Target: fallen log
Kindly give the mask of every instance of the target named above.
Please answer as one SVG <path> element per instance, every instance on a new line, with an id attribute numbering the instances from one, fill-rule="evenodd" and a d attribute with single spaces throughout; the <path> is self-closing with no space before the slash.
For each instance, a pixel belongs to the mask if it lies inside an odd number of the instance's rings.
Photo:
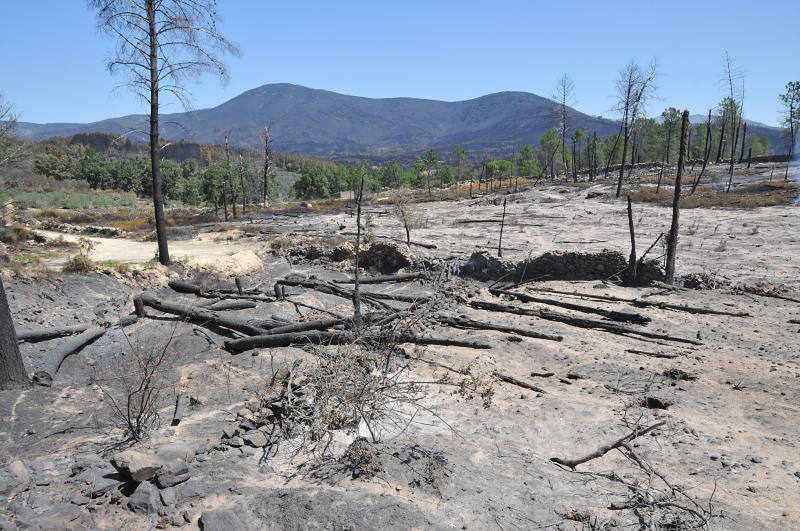
<path id="1" fill-rule="evenodd" d="M 256 307 L 256 303 L 251 300 L 237 300 L 234 299 L 230 300 L 220 300 L 210 305 L 203 307 L 212 311 L 225 311 L 247 309 L 251 309 Z"/>
<path id="2" fill-rule="evenodd" d="M 348 289 L 335 284 L 309 279 L 299 279 L 290 277 L 276 281 L 276 284 L 295 287 L 302 287 L 352 300 L 354 290 Z M 410 303 L 426 302 L 430 300 L 430 296 L 419 296 L 419 297 L 403 295 L 379 293 L 360 291 L 360 296 L 365 299 L 382 300 L 387 300 Z"/>
<path id="3" fill-rule="evenodd" d="M 74 334 L 86 331 L 91 325 L 90 323 L 82 323 L 84 324 L 47 328 L 16 331 L 17 341 L 34 342 L 42 341 Z"/>
<path id="4" fill-rule="evenodd" d="M 453 346 L 465 348 L 480 349 L 492 349 L 491 345 L 474 341 L 454 340 L 445 338 L 425 337 L 406 335 L 408 336 L 400 336 L 397 340 L 398 343 L 411 343 L 423 345 L 449 346 Z"/>
<path id="5" fill-rule="evenodd" d="M 617 297 L 605 295 L 583 293 L 528 286 L 528 289 L 543 292 L 596 300 L 626 303 L 638 307 L 651 307 L 679 311 L 696 314 L 702 314 L 721 315 L 739 317 L 747 317 L 751 315 L 746 312 L 728 312 L 728 311 L 697 307 L 654 301 L 645 301 L 640 299 Z"/>
<path id="6" fill-rule="evenodd" d="M 640 314 L 610 310 L 598 308 L 545 298 L 533 296 L 527 294 L 501 289 L 490 289 L 489 292 L 496 296 L 503 295 L 509 296 L 521 301 L 556 306 L 584 313 L 590 313 L 602 316 L 615 321 L 642 324 L 646 324 L 650 322 L 651 318 Z"/>
<path id="7" fill-rule="evenodd" d="M 45 385 L 49 385 L 57 373 L 66 357 L 81 350 L 85 346 L 105 334 L 107 328 L 99 326 L 92 326 L 78 335 L 71 337 L 63 344 L 51 351 L 40 367 L 34 374 L 34 380 L 38 383 Z"/>
<path id="8" fill-rule="evenodd" d="M 301 322 L 286 324 L 268 330 L 264 335 L 271 335 L 301 332 L 315 330 L 323 330 L 346 323 L 348 319 L 325 319 L 319 320 Z"/>
<path id="9" fill-rule="evenodd" d="M 401 282 L 413 280 L 423 277 L 423 274 L 419 272 L 409 273 L 390 275 L 385 275 L 370 277 L 359 277 L 359 284 L 375 284 L 382 283 Z M 346 280 L 334 280 L 333 282 L 337 284 L 353 284 L 355 281 L 351 278 Z"/>
<path id="10" fill-rule="evenodd" d="M 254 289 L 242 290 L 242 293 L 235 289 L 223 289 L 207 290 L 200 285 L 186 281 L 178 280 L 173 280 L 168 282 L 168 286 L 179 293 L 194 294 L 203 298 L 216 299 L 249 300 L 267 302 L 274 302 L 275 298 L 266 295 Z"/>
<path id="11" fill-rule="evenodd" d="M 798 319 L 791 319 L 787 321 L 789 322 L 787 323 L 792 324 L 800 324 L 800 320 Z"/>
<path id="12" fill-rule="evenodd" d="M 672 354 L 653 352 L 645 351 L 634 349 L 626 349 L 625 352 L 639 355 L 643 355 L 657 358 L 672 359 L 679 357 L 677 354 Z"/>
<path id="13" fill-rule="evenodd" d="M 493 374 L 495 377 L 504 382 L 514 385 L 540 393 L 547 393 L 543 389 L 535 385 L 525 382 L 514 377 L 494 370 Z"/>
<path id="14" fill-rule="evenodd" d="M 132 325 L 138 321 L 138 317 L 135 313 L 131 314 L 122 317 L 115 325 L 119 328 L 123 328 Z"/>
<path id="15" fill-rule="evenodd" d="M 172 314 L 201 325 L 206 325 L 210 324 L 234 330 L 252 336 L 264 334 L 266 330 L 254 325 L 251 320 L 232 316 L 225 316 L 204 308 L 173 302 L 162 300 L 148 293 L 143 293 L 136 298 L 144 305 L 165 313 Z"/>
<path id="16" fill-rule="evenodd" d="M 225 346 L 227 350 L 237 353 L 258 348 L 270 348 L 287 347 L 291 345 L 314 344 L 333 345 L 351 343 L 357 341 L 369 341 L 387 339 L 377 335 L 368 335 L 360 336 L 350 331 L 331 331 L 310 330 L 303 332 L 294 332 L 262 335 L 226 341 Z M 491 345 L 470 341 L 453 340 L 444 338 L 422 337 L 410 335 L 404 335 L 393 339 L 398 343 L 410 343 L 426 345 L 453 346 L 478 349 L 490 349 Z"/>
<path id="17" fill-rule="evenodd" d="M 548 310 L 523 308 L 486 301 L 469 301 L 471 306 L 478 309 L 529 316 L 562 323 L 582 328 L 595 329 L 619 335 L 630 335 L 656 339 L 660 339 L 697 345 L 703 344 L 694 340 L 639 330 L 614 323 L 569 316 Z"/>
<path id="18" fill-rule="evenodd" d="M 185 414 L 186 409 L 190 401 L 190 397 L 187 395 L 178 395 L 176 398 L 176 403 L 172 420 L 171 425 L 175 426 L 179 424 Z"/>
<path id="19" fill-rule="evenodd" d="M 557 335 L 545 334 L 526 329 L 473 320 L 463 317 L 453 317 L 441 316 L 437 319 L 442 323 L 457 328 L 483 330 L 490 330 L 519 335 L 527 337 L 556 341 L 562 341 L 564 337 Z"/>
<path id="20" fill-rule="evenodd" d="M 579 465 L 594 459 L 601 457 L 612 450 L 627 444 L 631 441 L 656 429 L 666 424 L 666 421 L 662 421 L 642 429 L 638 429 L 633 431 L 627 435 L 611 443 L 602 446 L 590 453 L 582 457 L 574 459 L 562 458 L 554 457 L 549 460 L 561 465 L 566 466 L 574 470 Z"/>

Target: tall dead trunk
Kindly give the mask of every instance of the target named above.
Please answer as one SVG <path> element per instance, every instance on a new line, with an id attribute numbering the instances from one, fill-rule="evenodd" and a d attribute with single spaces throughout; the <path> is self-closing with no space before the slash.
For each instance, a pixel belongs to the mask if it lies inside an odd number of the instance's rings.
<path id="1" fill-rule="evenodd" d="M 742 164 L 744 157 L 747 129 L 747 123 L 746 120 L 743 124 L 742 138 L 741 142 L 741 146 L 739 160 L 739 164 Z"/>
<path id="2" fill-rule="evenodd" d="M 149 62 L 150 78 L 149 82 L 150 94 L 150 123 L 149 146 L 152 178 L 154 211 L 158 248 L 158 256 L 160 264 L 167 265 L 171 263 L 168 247 L 162 185 L 160 173 L 159 141 L 159 72 L 158 53 L 159 47 L 157 39 L 156 16 L 155 0 L 146 0 L 146 6 L 148 22 L 149 42 Z"/>
<path id="3" fill-rule="evenodd" d="M 245 168 L 242 156 L 240 153 L 239 160 L 239 169 L 240 185 L 242 192 L 242 214 L 244 217 L 246 210 L 247 196 L 245 186 L 244 172 Z"/>
<path id="4" fill-rule="evenodd" d="M 621 191 L 624 174 L 625 164 L 627 153 L 629 134 L 629 127 L 628 120 L 630 109 L 630 95 L 631 89 L 629 86 L 628 91 L 628 95 L 626 99 L 626 103 L 623 121 L 623 149 L 620 168 L 617 188 L 616 193 L 616 197 L 619 198 L 621 194 Z"/>
<path id="5" fill-rule="evenodd" d="M 721 160 L 724 140 L 726 131 L 727 118 L 725 112 L 723 112 L 722 121 L 722 125 L 718 147 L 715 162 L 715 164 L 719 164 Z"/>
<path id="6" fill-rule="evenodd" d="M 265 126 L 264 131 L 265 142 L 264 153 L 263 182 L 262 201 L 264 206 L 266 207 L 268 202 L 268 189 L 271 157 L 270 146 L 270 128 Z"/>
<path id="7" fill-rule="evenodd" d="M 224 141 L 225 143 L 225 148 L 227 171 L 227 190 L 231 200 L 232 212 L 234 220 L 237 216 L 237 212 L 236 197 L 233 188 L 233 184 L 232 169 L 230 157 L 228 134 L 226 132 Z M 227 220 L 227 212 L 226 214 L 226 222 Z"/>
<path id="8" fill-rule="evenodd" d="M 25 370 L 24 364 L 18 347 L 15 329 L 1 277 L 0 278 L 0 390 L 26 387 L 30 385 L 30 380 Z"/>
<path id="9" fill-rule="evenodd" d="M 627 195 L 627 208 L 631 246 L 631 250 L 629 258 L 629 274 L 631 279 L 635 281 L 637 277 L 637 258 L 636 254 L 635 231 L 633 219 L 632 205 L 630 195 Z"/>
<path id="10" fill-rule="evenodd" d="M 711 110 L 709 110 L 707 121 L 706 137 L 705 141 L 704 152 L 703 165 L 700 172 L 695 180 L 694 180 L 690 194 L 694 194 L 697 187 L 706 170 L 710 156 L 712 131 L 711 118 Z"/>
<path id="11" fill-rule="evenodd" d="M 356 328 L 360 328 L 362 323 L 360 291 L 360 282 L 359 263 L 360 251 L 361 229 L 361 216 L 363 195 L 364 183 L 364 178 L 362 174 L 357 200 L 357 226 L 355 247 L 354 251 L 355 257 L 354 284 L 352 299 L 354 310 L 353 321 Z"/>
<path id="12" fill-rule="evenodd" d="M 737 119 L 734 115 L 732 122 L 732 137 L 730 145 L 729 174 L 729 178 L 726 190 L 726 193 L 729 193 L 732 185 L 732 181 L 733 177 L 736 149 L 738 143 L 739 127 L 741 123 L 741 119 Z"/>
<path id="13" fill-rule="evenodd" d="M 689 124 L 689 110 L 684 110 L 682 115 L 678 165 L 675 182 L 671 226 L 667 244 L 666 282 L 670 284 L 674 283 L 675 269 L 675 262 L 677 246 L 679 226 L 679 219 L 682 179 L 684 171 L 687 140 Z"/>

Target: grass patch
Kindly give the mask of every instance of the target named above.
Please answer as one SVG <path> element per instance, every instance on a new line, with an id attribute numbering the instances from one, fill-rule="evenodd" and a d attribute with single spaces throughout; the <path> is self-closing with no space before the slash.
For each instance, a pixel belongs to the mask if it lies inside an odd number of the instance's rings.
<path id="1" fill-rule="evenodd" d="M 16 245 L 24 242 L 32 238 L 33 234 L 29 229 L 23 226 L 8 226 L 0 230 L 0 241 L 9 245 Z"/>
<path id="2" fill-rule="evenodd" d="M 129 272 L 131 267 L 129 263 L 116 260 L 104 260 L 102 261 L 93 262 L 96 266 L 111 269 L 117 272 L 117 273 L 124 274 Z"/>
<path id="3" fill-rule="evenodd" d="M 134 194 L 125 192 L 94 191 L 82 192 L 49 191 L 50 192 L 30 191 L 17 188 L 11 188 L 0 193 L 0 202 L 12 201 L 18 208 L 37 208 L 41 209 L 52 208 L 74 210 L 82 210 L 86 209 L 132 207 L 136 206 L 137 200 Z"/>

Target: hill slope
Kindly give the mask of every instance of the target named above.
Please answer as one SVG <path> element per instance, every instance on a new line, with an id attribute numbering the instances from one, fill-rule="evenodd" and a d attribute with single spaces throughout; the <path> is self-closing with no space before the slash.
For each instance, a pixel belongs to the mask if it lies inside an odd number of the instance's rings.
<path id="1" fill-rule="evenodd" d="M 354 155 L 368 155 L 379 158 L 433 147 L 441 152 L 448 152 L 459 143 L 469 150 L 510 150 L 516 129 L 517 144 L 537 143 L 542 133 L 556 124 L 557 105 L 551 100 L 526 92 L 500 92 L 465 101 L 451 102 L 409 98 L 374 99 L 347 95 L 289 84 L 268 84 L 245 92 L 214 108 L 162 115 L 162 138 L 204 143 L 220 143 L 228 129 L 232 144 L 242 147 L 257 147 L 261 145 L 264 125 L 273 124 L 274 147 L 278 150 L 327 157 Z M 19 123 L 17 134 L 24 138 L 39 140 L 54 136 L 66 136 L 81 132 L 102 132 L 119 133 L 148 129 L 145 115 L 132 115 L 86 124 L 55 123 L 49 124 Z M 578 128 L 604 136 L 617 132 L 618 126 L 611 120 L 587 115 L 571 108 L 571 129 Z M 767 134 L 777 147 L 778 130 L 773 128 L 759 128 L 758 134 Z M 146 136 L 133 134 L 130 139 L 145 141 Z"/>
<path id="2" fill-rule="evenodd" d="M 525 92 L 502 92 L 460 102 L 452 102 L 407 98 L 375 99 L 345 95 L 288 84 L 269 84 L 248 91 L 216 107 L 191 112 L 162 115 L 162 136 L 167 139 L 207 143 L 221 143 L 225 131 L 230 129 L 231 143 L 241 146 L 259 146 L 264 125 L 272 123 L 276 149 L 323 156 L 401 152 L 432 147 L 443 150 L 462 144 L 469 149 L 497 148 L 512 143 L 515 127 L 519 144 L 536 143 L 542 133 L 554 125 L 556 104 L 550 100 Z M 17 133 L 20 137 L 35 140 L 84 132 L 101 132 L 122 133 L 133 130 L 147 130 L 147 120 L 145 115 L 133 115 L 86 124 L 57 123 L 47 124 L 19 123 Z M 618 127 L 611 121 L 571 110 L 573 126 L 603 135 L 614 133 Z"/>

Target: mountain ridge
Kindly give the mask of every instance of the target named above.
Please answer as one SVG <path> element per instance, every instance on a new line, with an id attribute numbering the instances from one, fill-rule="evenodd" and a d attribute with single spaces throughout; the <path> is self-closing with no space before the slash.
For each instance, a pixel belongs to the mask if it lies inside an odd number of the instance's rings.
<path id="1" fill-rule="evenodd" d="M 446 101 L 408 97 L 368 98 L 286 83 L 274 83 L 252 88 L 214 107 L 161 115 L 161 135 L 165 140 L 207 143 L 222 143 L 226 131 L 230 132 L 230 144 L 239 147 L 259 147 L 263 141 L 263 127 L 272 124 L 274 148 L 281 151 L 326 157 L 369 156 L 380 158 L 432 148 L 449 152 L 458 144 L 469 150 L 501 151 L 510 149 L 516 137 L 516 145 L 537 144 L 542 134 L 556 124 L 557 103 L 547 98 L 523 91 L 502 91 L 459 101 Z M 19 122 L 16 133 L 18 137 L 31 140 L 89 132 L 125 134 L 134 141 L 146 141 L 147 115 L 134 114 L 88 123 L 54 123 L 42 124 Z M 581 128 L 591 135 L 607 136 L 618 132 L 619 125 L 614 120 L 585 114 L 570 107 L 571 129 Z"/>

